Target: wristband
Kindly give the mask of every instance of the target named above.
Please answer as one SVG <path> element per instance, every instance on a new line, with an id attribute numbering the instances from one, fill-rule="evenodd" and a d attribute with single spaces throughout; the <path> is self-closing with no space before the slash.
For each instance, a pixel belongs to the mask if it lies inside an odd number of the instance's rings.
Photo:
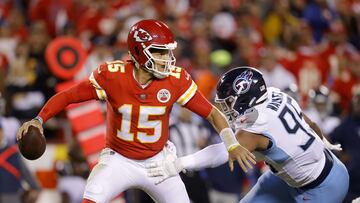
<path id="1" fill-rule="evenodd" d="M 231 152 L 236 148 L 239 146 L 242 146 L 238 143 L 231 145 L 228 149 L 229 152 Z"/>
<path id="2" fill-rule="evenodd" d="M 233 132 L 231 128 L 225 128 L 221 130 L 220 135 L 221 139 L 224 143 L 226 147 L 229 152 L 233 150 L 240 145 L 237 140 L 234 133 Z"/>
<path id="3" fill-rule="evenodd" d="M 40 116 L 36 116 L 34 119 L 34 120 L 38 120 L 42 126 L 43 123 L 43 120 Z"/>

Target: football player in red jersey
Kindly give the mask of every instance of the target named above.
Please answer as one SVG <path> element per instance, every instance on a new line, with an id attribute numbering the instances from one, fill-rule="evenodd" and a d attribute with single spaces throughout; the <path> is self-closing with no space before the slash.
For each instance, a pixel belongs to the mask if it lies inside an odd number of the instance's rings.
<path id="1" fill-rule="evenodd" d="M 147 176 L 145 165 L 151 161 L 164 159 L 168 156 L 172 155 L 173 151 L 168 141 L 168 134 L 169 116 L 174 102 L 185 107 L 207 119 L 214 127 L 220 135 L 229 152 L 229 163 L 232 168 L 233 160 L 237 160 L 244 171 L 252 167 L 250 162 L 255 163 L 254 156 L 238 143 L 223 114 L 203 97 L 191 77 L 184 69 L 175 66 L 175 58 L 172 51 L 176 48 L 176 42 L 170 29 L 163 22 L 155 20 L 142 20 L 135 24 L 131 29 L 128 35 L 128 47 L 131 61 L 115 61 L 102 64 L 90 75 L 89 79 L 53 96 L 45 105 L 37 117 L 29 122 L 24 123 L 17 133 L 18 140 L 31 124 L 42 130 L 42 124 L 59 112 L 69 104 L 95 99 L 106 100 L 107 104 L 107 120 L 106 147 L 102 152 L 98 163 L 91 172 L 84 194 L 84 203 L 94 202 L 99 203 L 108 202 L 118 194 L 130 188 L 139 188 L 145 191 L 157 202 L 190 202 L 185 187 L 179 176 L 168 179 L 160 184 L 154 185 L 153 180 Z"/>

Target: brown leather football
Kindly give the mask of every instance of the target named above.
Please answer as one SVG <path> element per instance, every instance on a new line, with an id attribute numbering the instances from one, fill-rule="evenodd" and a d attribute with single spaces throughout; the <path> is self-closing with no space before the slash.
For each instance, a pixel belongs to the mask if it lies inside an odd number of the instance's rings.
<path id="1" fill-rule="evenodd" d="M 35 160 L 41 157 L 45 151 L 46 147 L 46 140 L 44 136 L 37 127 L 33 126 L 29 126 L 27 133 L 22 135 L 22 137 L 18 142 L 19 149 L 22 155 L 27 159 L 31 160 Z"/>

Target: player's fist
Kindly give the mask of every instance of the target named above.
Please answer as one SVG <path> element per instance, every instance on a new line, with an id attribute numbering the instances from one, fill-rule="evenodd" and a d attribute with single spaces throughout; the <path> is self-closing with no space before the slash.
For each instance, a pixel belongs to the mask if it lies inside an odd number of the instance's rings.
<path id="1" fill-rule="evenodd" d="M 43 129 L 42 125 L 40 121 L 36 119 L 33 119 L 29 121 L 24 123 L 19 129 L 17 132 L 16 138 L 18 142 L 25 134 L 26 134 L 30 126 L 34 126 L 34 127 L 38 128 L 42 135 L 43 133 Z"/>

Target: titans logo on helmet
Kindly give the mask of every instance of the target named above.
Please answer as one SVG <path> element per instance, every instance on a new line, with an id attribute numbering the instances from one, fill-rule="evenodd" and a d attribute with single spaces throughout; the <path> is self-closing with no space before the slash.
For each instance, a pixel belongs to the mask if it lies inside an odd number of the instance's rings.
<path id="1" fill-rule="evenodd" d="M 147 31 L 140 28 L 141 29 L 136 30 L 134 34 L 135 41 L 138 42 L 144 42 L 152 40 L 152 37 Z"/>
<path id="2" fill-rule="evenodd" d="M 233 87 L 236 93 L 238 94 L 242 94 L 247 92 L 248 91 L 249 91 L 252 81 L 252 79 L 253 73 L 250 71 L 248 70 L 244 72 L 234 80 Z"/>

